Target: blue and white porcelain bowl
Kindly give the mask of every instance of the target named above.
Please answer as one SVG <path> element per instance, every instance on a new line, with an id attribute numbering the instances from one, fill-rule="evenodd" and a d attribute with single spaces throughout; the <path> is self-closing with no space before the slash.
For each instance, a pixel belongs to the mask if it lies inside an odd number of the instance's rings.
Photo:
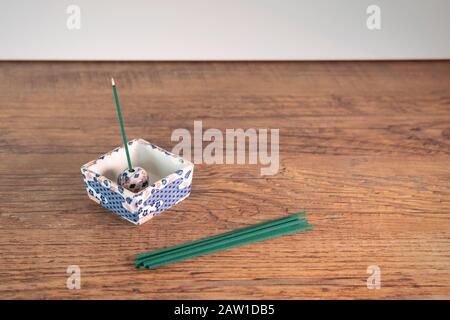
<path id="1" fill-rule="evenodd" d="M 132 192 L 120 186 L 116 183 L 118 175 L 127 168 L 127 162 L 124 147 L 119 147 L 82 166 L 81 171 L 88 195 L 91 199 L 125 219 L 137 225 L 145 222 L 188 197 L 190 195 L 194 165 L 190 162 L 142 139 L 137 139 L 127 142 L 133 166 L 140 167 L 146 170 L 149 178 L 149 186 L 137 193 Z"/>

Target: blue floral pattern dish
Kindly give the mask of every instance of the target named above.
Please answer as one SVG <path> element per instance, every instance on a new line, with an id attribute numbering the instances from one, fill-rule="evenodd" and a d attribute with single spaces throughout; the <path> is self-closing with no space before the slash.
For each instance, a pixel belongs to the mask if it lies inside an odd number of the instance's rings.
<path id="1" fill-rule="evenodd" d="M 126 166 L 126 160 L 123 147 L 117 148 L 82 166 L 81 172 L 88 196 L 94 201 L 134 224 L 140 225 L 155 216 L 177 204 L 189 196 L 191 189 L 194 165 L 190 162 L 142 139 L 138 139 L 127 142 L 134 163 L 145 168 L 147 172 L 152 173 L 149 177 L 149 185 L 138 193 L 134 193 L 118 185 L 116 174 L 120 174 Z"/>

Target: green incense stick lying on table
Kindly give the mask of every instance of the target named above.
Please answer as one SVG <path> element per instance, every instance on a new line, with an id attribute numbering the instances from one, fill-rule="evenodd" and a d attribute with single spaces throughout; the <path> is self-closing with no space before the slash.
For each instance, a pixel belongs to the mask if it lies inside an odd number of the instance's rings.
<path id="1" fill-rule="evenodd" d="M 312 226 L 308 224 L 307 220 L 304 218 L 305 212 L 301 212 L 290 216 L 277 219 L 214 236 L 171 247 L 157 250 L 151 252 L 140 254 L 136 257 L 135 264 L 137 268 L 155 268 L 172 263 L 197 257 L 255 242 L 265 240 L 306 230 L 312 229 Z"/>

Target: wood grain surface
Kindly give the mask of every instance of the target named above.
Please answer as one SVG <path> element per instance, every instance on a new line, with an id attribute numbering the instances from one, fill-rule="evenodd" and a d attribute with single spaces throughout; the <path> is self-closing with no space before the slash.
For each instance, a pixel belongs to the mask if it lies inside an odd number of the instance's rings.
<path id="1" fill-rule="evenodd" d="M 450 298 L 450 61 L 431 62 L 167 63 L 1 62 L 0 68 L 0 298 L 59 298 L 216 299 L 419 298 Z M 260 165 L 196 165 L 191 196 L 185 201 L 142 226 L 134 226 L 106 211 L 87 198 L 79 170 L 81 165 L 122 144 L 109 80 L 116 77 L 129 139 L 143 138 L 169 150 L 176 144 L 169 139 L 175 128 L 193 129 L 194 120 L 203 120 L 203 128 L 280 128 L 280 171 L 275 176 L 260 176 Z M 314 230 L 222 252 L 154 270 L 136 270 L 132 264 L 137 253 L 176 244 L 274 218 L 307 209 Z M 81 269 L 81 290 L 66 289 L 68 265 L 79 265 Z M 367 289 L 367 267 L 377 265 L 381 270 L 381 289 Z"/>

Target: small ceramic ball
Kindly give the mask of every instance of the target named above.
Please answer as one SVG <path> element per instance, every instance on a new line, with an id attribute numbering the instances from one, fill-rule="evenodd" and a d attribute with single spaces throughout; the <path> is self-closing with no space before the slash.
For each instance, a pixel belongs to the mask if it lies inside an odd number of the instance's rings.
<path id="1" fill-rule="evenodd" d="M 148 186 L 148 174 L 143 168 L 139 167 L 134 167 L 132 172 L 127 169 L 121 173 L 118 177 L 117 181 L 118 185 L 122 186 L 130 191 L 135 193 L 140 191 Z"/>

